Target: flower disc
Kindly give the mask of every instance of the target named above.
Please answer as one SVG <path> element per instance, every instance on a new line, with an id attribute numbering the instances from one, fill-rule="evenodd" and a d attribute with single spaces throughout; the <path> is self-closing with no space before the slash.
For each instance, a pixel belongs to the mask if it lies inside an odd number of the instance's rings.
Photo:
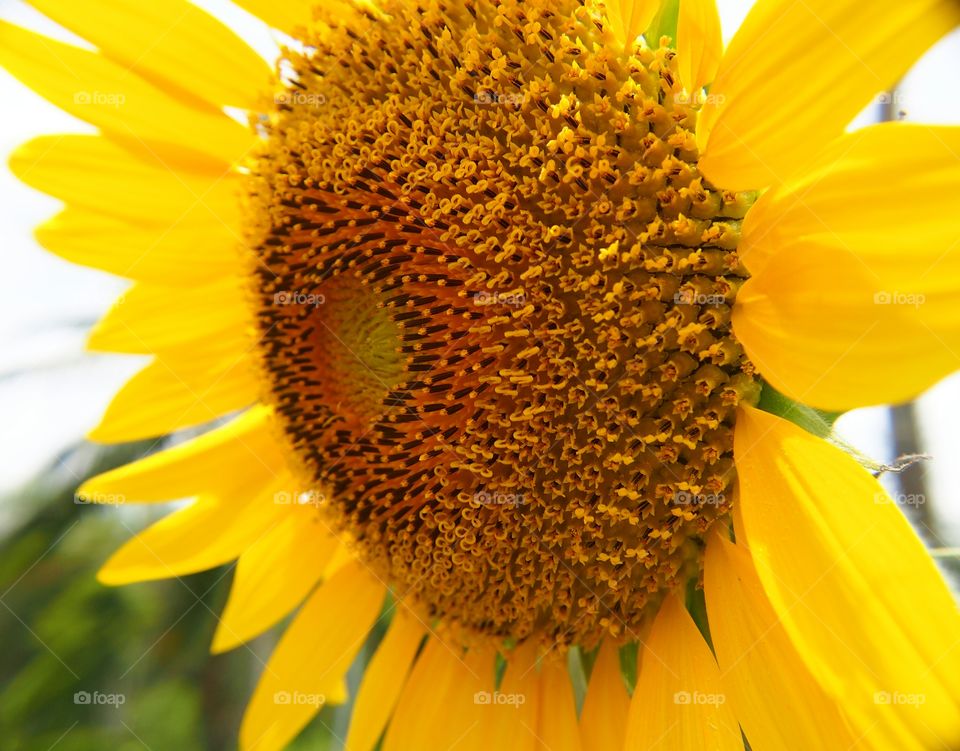
<path id="1" fill-rule="evenodd" d="M 320 22 L 287 58 L 291 84 L 264 128 L 270 139 L 251 177 L 256 220 L 256 284 L 265 371 L 269 374 L 270 398 L 311 484 L 327 495 L 333 519 L 355 539 L 362 558 L 405 596 L 469 634 L 592 645 L 605 635 L 635 634 L 667 589 L 698 570 L 703 532 L 730 512 L 734 408 L 759 393 L 752 369 L 730 328 L 730 306 L 747 275 L 736 254 L 741 221 L 753 197 L 714 189 L 697 170 L 696 100 L 680 90 L 670 47 L 618 49 L 597 8 L 575 2 L 395 2 Z"/>

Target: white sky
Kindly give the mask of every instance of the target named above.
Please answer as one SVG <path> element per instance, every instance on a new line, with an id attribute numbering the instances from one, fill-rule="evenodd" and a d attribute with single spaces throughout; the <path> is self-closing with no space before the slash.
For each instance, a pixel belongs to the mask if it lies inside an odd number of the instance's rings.
<path id="1" fill-rule="evenodd" d="M 82 352 L 83 331 L 123 289 L 124 282 L 95 271 L 70 265 L 44 252 L 32 241 L 32 228 L 56 212 L 57 202 L 20 184 L 4 169 L 0 169 L 0 216 L 4 269 L 0 277 L 0 410 L 4 427 L 0 435 L 0 494 L 19 485 L 94 425 L 113 391 L 138 368 L 136 358 L 93 356 Z M 960 444 L 955 423 L 960 414 L 960 376 L 954 376 L 930 391 L 920 402 L 925 449 L 935 456 L 926 469 L 937 514 L 941 522 L 943 544 L 960 545 L 960 494 L 952 471 L 960 464 Z M 905 80 L 902 90 L 907 119 L 931 123 L 960 124 L 960 98 L 957 94 L 957 74 L 960 69 L 960 33 L 955 33 L 928 53 Z M 7 155 L 16 145 L 40 133 L 90 131 L 89 127 L 60 112 L 0 70 L 0 154 Z M 882 460 L 891 459 L 888 411 L 878 408 L 854 412 L 842 418 L 839 429 L 845 439 L 868 454 Z M 197 1 L 233 26 L 268 58 L 271 53 L 272 41 L 267 29 L 226 0 Z M 64 39 L 72 38 L 18 0 L 0 0 L 0 17 L 22 23 Z M 725 39 L 730 38 L 752 4 L 745 0 L 720 0 Z M 875 113 L 867 113 L 857 122 L 869 122 Z"/>

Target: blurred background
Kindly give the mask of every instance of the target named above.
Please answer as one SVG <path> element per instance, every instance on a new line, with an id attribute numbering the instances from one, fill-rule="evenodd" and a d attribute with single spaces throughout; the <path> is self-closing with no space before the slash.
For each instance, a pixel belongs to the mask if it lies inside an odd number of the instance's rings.
<path id="1" fill-rule="evenodd" d="M 0 745 L 8 751 L 192 750 L 234 749 L 241 712 L 276 637 L 270 635 L 224 656 L 209 657 L 208 647 L 232 577 L 229 567 L 182 579 L 110 589 L 96 583 L 95 572 L 111 551 L 166 510 L 131 507 L 95 507 L 74 503 L 73 491 L 84 478 L 164 446 L 163 440 L 105 449 L 83 440 L 118 387 L 143 364 L 137 357 L 90 355 L 82 347 L 87 330 L 125 288 L 125 281 L 62 261 L 42 250 L 33 240 L 32 228 L 57 212 L 57 202 L 18 183 L 6 169 L 0 167 L 0 224 L 4 269 L 0 277 L 0 487 L 0 638 L 4 655 L 0 669 Z M 879 464 L 893 465 L 901 455 L 922 454 L 927 456 L 899 472 L 887 471 L 882 479 L 951 577 L 956 576 L 960 550 L 960 492 L 953 471 L 960 463 L 960 374 L 939 383 L 912 406 L 859 410 L 839 418 L 837 437 Z M 960 124 L 960 97 L 956 96 L 956 71 L 960 70 L 960 32 L 931 49 L 891 96 L 880 97 L 853 126 L 885 119 Z M 0 154 L 4 158 L 21 142 L 43 133 L 92 131 L 90 127 L 60 112 L 0 70 Z M 269 60 L 275 55 L 276 42 L 264 26 L 226 0 L 196 0 L 234 28 Z M 295 747 L 316 750 L 341 748 L 347 712 L 327 708 Z M 82 43 L 17 0 L 0 0 L 0 16 L 70 42 Z M 719 0 L 727 41 L 752 5 L 747 0 Z"/>

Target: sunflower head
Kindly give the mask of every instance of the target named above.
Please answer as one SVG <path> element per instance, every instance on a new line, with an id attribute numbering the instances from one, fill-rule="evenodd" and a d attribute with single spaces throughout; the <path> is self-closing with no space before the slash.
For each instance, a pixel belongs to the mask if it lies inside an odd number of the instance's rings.
<path id="1" fill-rule="evenodd" d="M 699 173 L 695 129 L 699 106 L 679 83 L 675 52 L 668 44 L 618 49 L 597 7 L 569 2 L 384 3 L 377 9 L 311 32 L 301 53 L 288 50 L 285 60 L 294 84 L 277 96 L 278 108 L 263 125 L 269 138 L 253 169 L 256 310 L 270 398 L 312 486 L 324 492 L 339 523 L 356 541 L 364 559 L 429 612 L 474 634 L 595 645 L 602 637 L 634 634 L 667 591 L 698 570 L 702 535 L 730 510 L 734 411 L 759 394 L 752 367 L 730 329 L 730 309 L 747 275 L 735 251 L 751 195 L 720 191 Z"/>
<path id="2" fill-rule="evenodd" d="M 109 442 L 154 437 L 242 413 L 192 440 L 86 482 L 82 498 L 148 501 L 195 498 L 118 550 L 100 574 L 110 584 L 179 575 L 239 561 L 213 650 L 234 648 L 296 612 L 263 672 L 240 732 L 244 751 L 281 751 L 324 705 L 347 702 L 344 677 L 380 618 L 390 620 L 353 700 L 349 751 L 517 748 L 586 750 L 796 748 L 935 748 L 959 738 L 958 609 L 906 520 L 854 457 L 785 418 L 834 410 L 907 399 L 955 368 L 960 344 L 955 208 L 959 129 L 879 126 L 844 132 L 851 119 L 960 18 L 957 0 L 759 0 L 724 53 L 714 0 L 384 0 L 323 5 L 302 0 L 236 0 L 287 36 L 275 77 L 248 47 L 187 1 L 29 0 L 99 50 L 80 50 L 0 22 L 0 61 L 52 101 L 101 128 L 100 135 L 40 139 L 20 149 L 12 164 L 23 180 L 69 203 L 40 239 L 59 254 L 139 281 L 93 333 L 94 347 L 156 356 L 117 396 L 93 437 Z M 76 95 L 78 78 L 91 91 L 124 91 L 122 108 Z M 890 292 L 909 289 L 923 304 L 906 310 Z M 590 674 L 581 709 L 571 675 Z M 248 111 L 251 129 L 227 114 L 226 106 Z M 922 695 L 911 706 L 878 698 Z"/>

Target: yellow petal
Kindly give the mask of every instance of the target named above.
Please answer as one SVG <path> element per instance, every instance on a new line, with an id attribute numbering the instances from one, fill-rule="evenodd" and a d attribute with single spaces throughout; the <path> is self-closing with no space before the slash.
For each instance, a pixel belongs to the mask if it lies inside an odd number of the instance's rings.
<path id="1" fill-rule="evenodd" d="M 760 272 L 770 258 L 779 253 L 787 256 L 794 253 L 789 244 L 800 239 L 815 239 L 840 251 L 861 254 L 868 265 L 887 256 L 920 254 L 929 243 L 939 246 L 934 252 L 940 257 L 955 238 L 955 223 L 939 212 L 949 206 L 960 183 L 960 127 L 943 127 L 902 123 L 887 123 L 863 128 L 836 139 L 808 159 L 804 168 L 787 183 L 766 192 L 748 212 L 738 253 L 754 275 Z M 866 247 L 851 241 L 868 236 L 878 247 Z"/>
<path id="2" fill-rule="evenodd" d="M 182 576 L 214 568 L 235 559 L 271 531 L 280 519 L 279 508 L 273 501 L 280 484 L 272 482 L 266 489 L 255 487 L 247 489 L 246 494 L 227 503 L 203 496 L 188 507 L 172 513 L 136 535 L 115 552 L 98 573 L 98 579 L 104 584 L 117 585 Z"/>
<path id="3" fill-rule="evenodd" d="M 330 577 L 341 568 L 356 559 L 356 554 L 346 545 L 342 545 L 336 549 L 333 556 L 327 564 L 324 570 L 324 578 Z"/>
<path id="4" fill-rule="evenodd" d="M 708 619 L 725 692 L 753 748 L 788 751 L 799 748 L 853 748 L 855 739 L 837 708 L 823 692 L 803 663 L 765 595 L 747 551 L 716 534 L 708 542 L 705 564 L 705 590 Z"/>
<path id="5" fill-rule="evenodd" d="M 445 643 L 438 637 L 428 639 L 403 689 L 382 743 L 383 751 L 395 751 L 415 747 L 409 744 L 414 741 L 422 743 L 424 738 L 431 738 L 436 722 L 440 721 L 441 701 L 428 701 L 429 696 L 442 696 L 450 687 L 452 675 L 440 671 L 447 665 L 446 653 L 451 650 L 459 658 L 462 652 L 458 645 Z"/>
<path id="6" fill-rule="evenodd" d="M 580 735 L 584 751 L 607 751 L 607 749 L 621 749 L 624 745 L 630 699 L 621 673 L 618 650 L 610 640 L 603 642 L 594 664 L 582 710 L 580 724 Z"/>
<path id="7" fill-rule="evenodd" d="M 203 494 L 225 499 L 246 487 L 261 485 L 280 474 L 285 468 L 282 451 L 277 441 L 279 427 L 274 425 L 271 412 L 263 407 L 255 407 L 223 426 L 210 431 L 192 440 L 97 476 L 85 482 L 77 492 L 79 498 L 93 502 L 115 499 L 122 503 L 167 501 L 197 496 Z"/>
<path id="8" fill-rule="evenodd" d="M 636 40 L 647 28 L 653 20 L 660 6 L 660 0 L 606 0 L 606 9 L 614 34 L 627 50 L 631 49 Z"/>
<path id="9" fill-rule="evenodd" d="M 545 660 L 540 673 L 540 695 L 538 725 L 536 732 L 538 743 L 538 751 L 581 751 L 582 748 L 577 720 L 577 713 L 572 684 L 565 659 L 552 655 Z M 610 748 L 622 749 L 622 744 Z"/>
<path id="10" fill-rule="evenodd" d="M 891 88 L 935 41 L 960 24 L 960 5 L 953 0 L 876 0 L 867 4 L 858 0 L 758 0 L 726 50 L 710 92 L 711 97 L 701 115 L 697 136 L 703 152 L 700 166 L 710 180 L 728 190 L 759 189 L 786 180 L 832 138 L 840 135 L 853 118 L 878 94 Z"/>
<path id="11" fill-rule="evenodd" d="M 271 529 L 261 534 L 239 557 L 228 601 L 218 624 L 211 649 L 216 654 L 232 649 L 257 636 L 274 625 L 300 604 L 319 581 L 327 564 L 339 545 L 338 541 L 317 517 L 314 510 L 302 505 L 285 508 L 284 518 Z"/>
<path id="12" fill-rule="evenodd" d="M 907 400 L 960 366 L 960 252 L 954 215 L 960 183 L 960 129 L 892 124 L 870 127 L 841 138 L 815 160 L 797 179 L 764 195 L 748 214 L 741 251 L 753 275 L 738 297 L 734 317 L 735 333 L 765 377 L 788 396 L 827 410 L 844 410 L 864 405 Z"/>
<path id="13" fill-rule="evenodd" d="M 295 29 L 309 24 L 312 18 L 313 3 L 304 0 L 235 0 L 236 4 L 278 30 L 290 33 Z"/>
<path id="14" fill-rule="evenodd" d="M 469 676 L 466 666 L 464 649 L 455 641 L 448 641 L 437 634 L 431 634 L 401 693 L 383 742 L 383 751 L 402 751 L 415 748 L 443 748 L 440 738 L 449 732 L 450 726 L 444 727 L 450 720 L 451 713 L 457 708 L 451 706 L 450 697 L 457 692 L 457 684 Z M 462 736 L 469 729 L 458 726 L 454 729 Z"/>
<path id="15" fill-rule="evenodd" d="M 218 159 L 230 166 L 244 158 L 256 143 L 256 138 L 242 125 L 220 112 L 195 108 L 160 90 L 120 65 L 99 54 L 61 43 L 0 20 L 0 65 L 36 92 L 67 112 L 121 138 L 175 144 Z"/>
<path id="16" fill-rule="evenodd" d="M 188 166 L 182 154 L 162 149 L 151 152 L 124 148 L 101 136 L 62 135 L 38 137 L 20 146 L 10 157 L 11 169 L 22 181 L 71 205 L 103 214 L 153 224 L 175 224 L 191 226 L 200 223 L 216 224 L 236 230 L 241 224 L 238 194 L 238 177 L 224 169 L 205 169 L 200 161 Z"/>
<path id="17" fill-rule="evenodd" d="M 950 747 L 960 742 L 960 612 L 916 534 L 876 480 L 843 451 L 778 417 L 748 407 L 738 413 L 735 435 L 735 452 L 744 535 L 766 594 L 803 660 L 831 696 L 855 718 L 859 729 L 872 729 L 892 747 Z"/>
<path id="18" fill-rule="evenodd" d="M 229 341 L 234 351 L 242 351 L 249 343 L 253 323 L 244 299 L 244 283 L 236 277 L 226 277 L 210 284 L 186 289 L 138 283 L 124 293 L 92 330 L 87 344 L 92 350 L 147 354 L 154 354 L 206 340 Z"/>
<path id="19" fill-rule="evenodd" d="M 661 748 L 676 751 L 743 751 L 741 732 L 723 689 L 719 670 L 710 650 L 684 606 L 676 595 L 671 595 L 663 603 L 644 646 L 638 682 L 631 701 L 628 723 L 626 750 L 633 751 Z"/>
<path id="20" fill-rule="evenodd" d="M 246 712 L 240 731 L 240 751 L 281 751 L 303 728 L 327 701 L 336 693 L 350 665 L 362 646 L 381 609 L 385 593 L 384 586 L 359 563 L 353 563 L 342 569 L 314 593 L 297 615 L 279 642 L 265 668 Z"/>
<path id="21" fill-rule="evenodd" d="M 186 0 L 166 0 L 162 3 L 146 3 L 139 0 L 89 0 L 81 4 L 67 0 L 29 0 L 30 4 L 61 25 L 92 43 L 105 55 L 129 70 L 177 94 L 187 94 L 213 104 L 250 108 L 256 107 L 259 93 L 270 90 L 271 72 L 265 61 L 234 33 L 210 15 Z"/>
<path id="22" fill-rule="evenodd" d="M 482 703 L 479 696 L 494 695 L 496 652 L 488 647 L 473 647 L 461 657 L 448 650 L 445 654 L 446 669 L 451 674 L 450 689 L 442 695 L 442 715 L 433 727 L 434 733 L 429 746 L 405 746 L 401 748 L 421 748 L 458 749 L 465 751 L 488 751 L 491 747 L 488 739 L 490 729 L 486 722 L 489 718 L 490 705 Z M 390 751 L 385 745 L 384 751 Z"/>
<path id="23" fill-rule="evenodd" d="M 249 348 L 238 350 L 227 340 L 205 344 L 204 349 L 177 354 L 176 358 L 163 356 L 157 358 L 127 382 L 113 398 L 99 425 L 89 433 L 90 440 L 106 443 L 123 442 L 169 434 L 183 428 L 207 423 L 228 413 L 255 405 L 259 397 L 260 386 Z"/>
<path id="24" fill-rule="evenodd" d="M 125 221 L 78 208 L 68 208 L 37 229 L 36 238 L 41 245 L 66 260 L 129 278 L 169 286 L 193 285 L 235 273 L 239 265 L 239 231 L 219 221 L 206 221 L 199 224 L 190 224 L 177 218 L 169 219 L 166 224 Z"/>
<path id="25" fill-rule="evenodd" d="M 828 248 L 815 244 L 796 244 L 802 255 L 772 262 L 764 272 L 748 282 L 738 299 L 733 318 L 736 335 L 754 364 L 772 385 L 792 398 L 825 410 L 842 411 L 860 406 L 905 401 L 960 366 L 960 351 L 957 344 L 958 323 L 946 317 L 932 318 L 915 294 L 898 285 L 883 285 L 858 261 L 848 256 L 831 256 Z"/>
<path id="26" fill-rule="evenodd" d="M 342 678 L 336 685 L 330 693 L 324 695 L 326 705 L 335 706 L 345 704 L 349 699 L 349 688 L 346 681 L 346 678 Z"/>
<path id="27" fill-rule="evenodd" d="M 392 622 L 383 640 L 366 668 L 356 697 L 345 747 L 347 751 L 372 751 L 386 726 L 408 677 L 414 658 L 426 632 L 424 625 L 401 603 L 395 609 Z"/>
<path id="28" fill-rule="evenodd" d="M 528 643 L 516 648 L 507 657 L 507 666 L 498 693 L 498 698 L 484 705 L 487 710 L 484 721 L 489 739 L 488 748 L 508 748 L 512 751 L 546 751 L 537 739 L 541 714 L 541 695 L 542 683 L 538 674 L 536 648 Z"/>
<path id="29" fill-rule="evenodd" d="M 687 91 L 695 98 L 702 88 L 714 80 L 723 53 L 723 43 L 720 19 L 716 0 L 680 0 L 677 37 L 677 57 L 680 79 Z"/>

